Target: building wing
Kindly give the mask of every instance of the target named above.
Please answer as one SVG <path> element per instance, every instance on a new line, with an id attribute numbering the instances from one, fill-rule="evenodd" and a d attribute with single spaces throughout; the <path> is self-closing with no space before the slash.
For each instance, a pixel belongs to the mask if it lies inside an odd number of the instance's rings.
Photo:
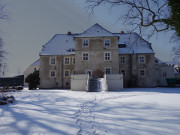
<path id="1" fill-rule="evenodd" d="M 74 43 L 73 36 L 75 35 L 69 34 L 70 35 L 66 34 L 56 34 L 49 42 L 44 45 L 40 53 L 40 55 L 66 55 L 75 54 L 74 50 L 75 46 L 75 41 Z"/>
<path id="2" fill-rule="evenodd" d="M 154 53 L 153 48 L 152 50 L 151 44 L 143 39 L 136 33 L 116 33 L 113 35 L 119 36 L 119 43 L 118 41 L 119 49 L 119 54 L 132 54 L 149 53 L 151 54 Z"/>

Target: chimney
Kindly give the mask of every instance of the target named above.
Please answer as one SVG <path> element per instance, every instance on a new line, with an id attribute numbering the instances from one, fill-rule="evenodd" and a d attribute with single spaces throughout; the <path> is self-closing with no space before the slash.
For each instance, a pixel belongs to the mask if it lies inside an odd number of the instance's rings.
<path id="1" fill-rule="evenodd" d="M 122 34 L 124 34 L 124 31 L 119 32 Z"/>
<path id="2" fill-rule="evenodd" d="M 66 34 L 68 35 L 71 35 L 72 33 L 70 31 Z"/>

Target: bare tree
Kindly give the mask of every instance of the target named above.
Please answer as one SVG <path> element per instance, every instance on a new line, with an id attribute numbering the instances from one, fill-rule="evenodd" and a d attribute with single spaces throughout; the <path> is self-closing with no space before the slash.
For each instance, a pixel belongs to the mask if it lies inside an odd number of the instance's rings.
<path id="1" fill-rule="evenodd" d="M 122 14 L 122 12 L 120 12 L 120 18 L 124 20 L 123 21 L 124 23 L 129 25 L 132 26 L 132 31 L 137 30 L 139 31 L 139 34 L 149 38 L 156 32 L 171 30 L 173 29 L 171 26 L 171 10 L 169 6 L 168 5 L 168 0 L 86 0 L 87 3 L 89 8 L 91 9 L 91 12 L 94 12 L 94 9 L 99 6 L 103 4 L 108 4 L 112 7 L 110 8 L 117 7 L 118 5 L 119 9 L 126 10 L 127 10 L 125 14 Z M 143 34 L 147 33 L 146 34 L 146 35 Z"/>
<path id="2" fill-rule="evenodd" d="M 7 70 L 7 64 L 5 60 L 5 55 L 6 53 L 4 49 L 3 50 L 4 43 L 1 37 L 0 38 L 0 75 L 4 75 L 6 70 Z M 5 12 L 6 5 L 2 4 L 0 4 L 0 20 L 7 20 L 8 19 L 8 15 L 6 11 Z"/>
<path id="3" fill-rule="evenodd" d="M 5 50 L 3 48 L 4 44 L 2 38 L 0 38 L 0 75 L 3 76 L 4 76 L 6 71 L 7 71 L 7 65 L 5 56 L 6 54 Z"/>
<path id="4" fill-rule="evenodd" d="M 175 62 L 176 61 L 180 61 L 180 46 L 176 46 L 172 48 L 172 50 Z"/>

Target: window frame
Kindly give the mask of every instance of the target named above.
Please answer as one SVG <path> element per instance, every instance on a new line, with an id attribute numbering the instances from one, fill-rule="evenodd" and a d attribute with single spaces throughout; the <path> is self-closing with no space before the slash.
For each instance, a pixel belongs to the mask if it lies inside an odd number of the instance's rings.
<path id="1" fill-rule="evenodd" d="M 52 65 L 56 65 L 56 57 L 50 57 L 50 63 L 48 64 Z M 53 60 L 54 63 L 52 63 L 52 59 L 54 59 L 54 62 Z"/>
<path id="2" fill-rule="evenodd" d="M 83 39 L 82 46 L 84 47 L 88 47 L 89 45 L 89 40 L 87 39 Z"/>
<path id="3" fill-rule="evenodd" d="M 64 57 L 64 65 L 70 65 L 70 57 Z M 69 62 L 67 63 L 66 64 L 67 61 L 66 60 L 67 58 Z"/>
<path id="4" fill-rule="evenodd" d="M 125 64 L 125 56 L 120 56 L 120 62 L 121 64 Z"/>
<path id="5" fill-rule="evenodd" d="M 139 70 L 139 74 L 141 77 L 145 77 L 146 75 L 146 70 L 145 69 L 141 69 Z M 145 72 L 144 73 L 143 75 L 141 71 Z"/>
<path id="6" fill-rule="evenodd" d="M 145 63 L 145 56 L 139 56 L 139 63 Z M 144 59 L 141 59 L 142 58 Z"/>
<path id="7" fill-rule="evenodd" d="M 126 75 L 126 70 L 124 69 L 120 69 L 120 74 L 123 74 L 123 77 L 127 76 Z M 121 72 L 124 71 L 124 74 Z"/>
<path id="8" fill-rule="evenodd" d="M 110 39 L 104 39 L 104 47 L 106 47 L 110 46 L 110 41 Z M 109 43 L 107 46 L 106 44 L 107 42 L 105 41 L 109 41 L 108 43 Z"/>
<path id="9" fill-rule="evenodd" d="M 105 52 L 104 53 L 104 61 L 111 61 L 111 52 Z M 109 56 L 106 56 L 106 54 L 108 54 L 109 53 Z M 108 58 L 109 57 L 109 59 L 105 59 Z"/>
<path id="10" fill-rule="evenodd" d="M 54 70 L 50 70 L 49 74 L 50 78 L 55 78 L 56 76 L 56 71 Z M 52 72 L 54 72 L 54 76 L 52 76 Z"/>
<path id="11" fill-rule="evenodd" d="M 75 64 L 75 57 L 72 58 L 72 63 Z"/>
<path id="12" fill-rule="evenodd" d="M 82 61 L 89 61 L 89 53 L 87 52 L 83 52 L 82 55 Z M 87 56 L 84 56 L 84 54 L 87 54 Z M 86 57 L 87 57 L 87 59 L 83 59 Z"/>
<path id="13" fill-rule="evenodd" d="M 112 74 L 112 70 L 111 67 L 105 67 L 104 69 L 104 73 L 107 74 Z M 109 69 L 109 73 L 107 73 L 107 69 Z"/>
<path id="14" fill-rule="evenodd" d="M 167 73 L 166 72 L 162 72 L 162 75 L 165 79 L 167 77 Z"/>
<path id="15" fill-rule="evenodd" d="M 70 75 L 70 70 L 64 70 L 64 77 L 69 77 Z M 66 72 L 68 72 L 68 76 L 66 76 Z"/>

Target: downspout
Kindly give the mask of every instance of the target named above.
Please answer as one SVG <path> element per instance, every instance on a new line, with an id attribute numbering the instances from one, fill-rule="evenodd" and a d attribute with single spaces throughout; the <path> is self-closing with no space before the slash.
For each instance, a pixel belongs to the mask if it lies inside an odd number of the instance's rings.
<path id="1" fill-rule="evenodd" d="M 63 57 L 62 55 L 61 65 L 62 69 L 61 67 L 62 71 L 61 69 L 62 77 L 61 75 L 62 83 L 62 88 L 64 88 L 63 84 L 64 80 L 64 71 L 63 73 L 64 69 L 64 63 L 63 65 L 64 61 Z"/>

